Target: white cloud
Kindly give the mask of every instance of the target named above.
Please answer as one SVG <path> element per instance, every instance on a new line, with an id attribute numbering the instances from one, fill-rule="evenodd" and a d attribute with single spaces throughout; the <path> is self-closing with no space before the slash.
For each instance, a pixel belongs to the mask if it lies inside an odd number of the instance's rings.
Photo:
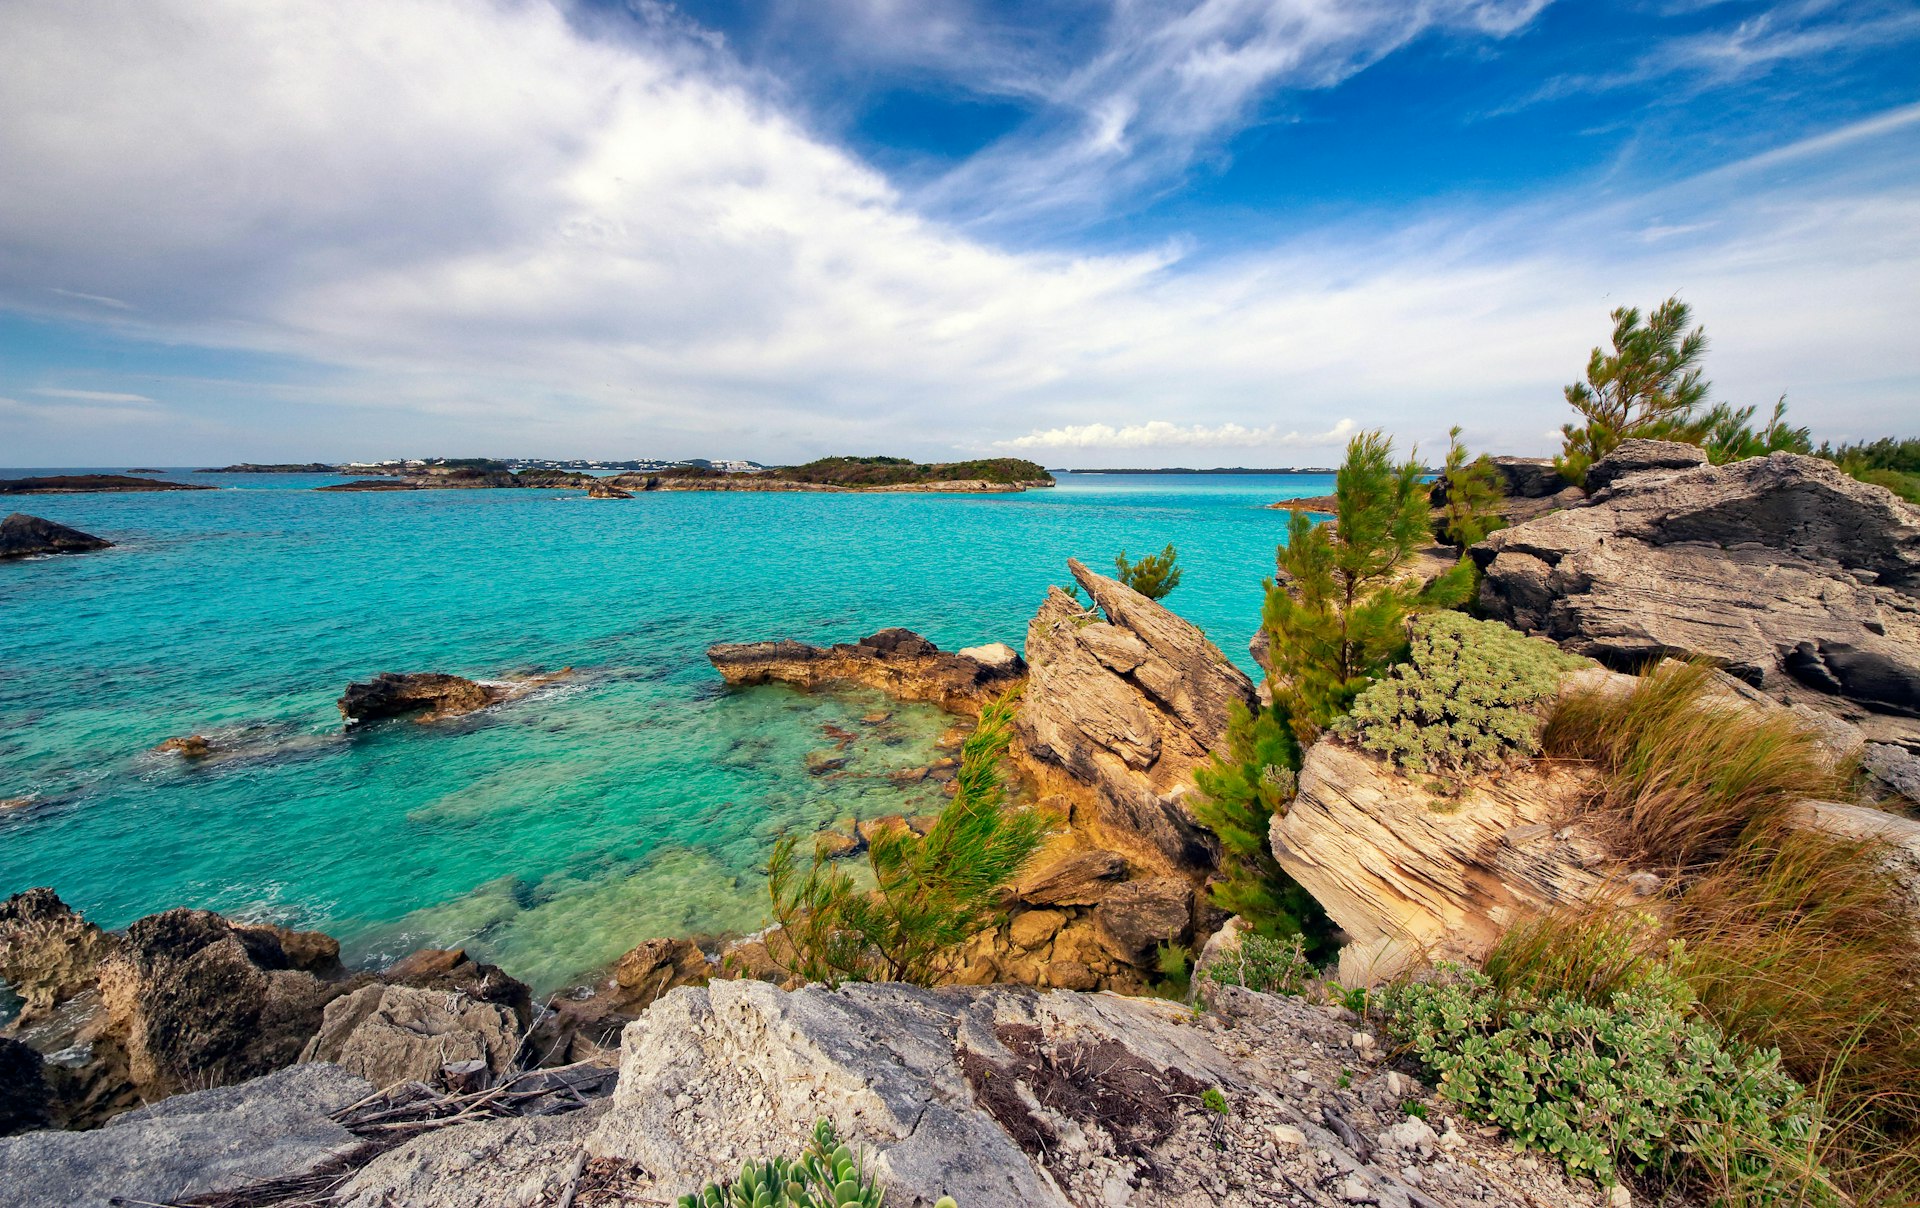
<path id="1" fill-rule="evenodd" d="M 279 447 L 278 457 L 366 455 L 402 433 L 413 450 L 752 456 L 762 460 L 862 450 L 938 455 L 1055 429 L 1146 426 L 1128 417 L 1175 416 L 1175 431 L 1314 432 L 1339 417 L 1432 444 L 1457 420 L 1480 446 L 1532 452 L 1613 307 L 1686 292 L 1716 339 L 1708 370 L 1736 401 L 1770 401 L 1782 388 L 1815 431 L 1879 432 L 1905 423 L 1917 377 L 1906 316 L 1920 312 L 1920 124 L 1882 120 L 1768 161 L 1648 195 L 1596 203 L 1585 193 L 1508 212 L 1433 213 L 1400 229 L 1322 230 L 1204 264 L 1174 246 L 1115 256 L 1010 250 L 933 220 L 870 166 L 814 136 L 732 76 L 707 44 L 614 39 L 536 0 L 345 0 L 325 5 L 257 0 L 9 0 L 0 14 L 0 307 L 108 325 L 127 335 L 289 357 L 299 384 L 258 409 L 230 408 L 241 426 L 262 431 L 331 405 L 362 413 L 301 431 L 354 433 L 352 449 Z M 1218 100 L 1248 71 L 1244 39 L 1219 54 L 1173 55 L 1154 88 L 1094 90 L 1141 99 L 1157 123 L 1180 78 Z M 71 450 L 55 416 L 36 429 L 15 404 L 8 446 Z M 1298 8 L 1302 28 L 1369 20 L 1384 8 Z M 1300 72 L 1339 72 L 1349 52 L 1290 44 Z M 1529 6 L 1450 7 L 1453 16 L 1522 19 Z M 206 392 L 184 378 L 163 392 L 178 411 Z M 70 295 L 125 300 L 111 315 Z M 151 377 L 89 386 L 150 388 Z"/>
<path id="2" fill-rule="evenodd" d="M 145 395 L 130 393 L 97 391 L 61 388 L 35 388 L 31 393 L 49 397 L 94 402 L 120 404 L 153 404 L 157 401 Z"/>
<path id="3" fill-rule="evenodd" d="M 1066 426 L 1034 432 L 1014 439 L 995 442 L 997 447 L 1012 449 L 1133 449 L 1202 448 L 1326 448 L 1343 444 L 1358 428 L 1352 419 L 1343 419 L 1326 432 L 1304 435 L 1296 430 L 1282 434 L 1277 424 L 1255 429 L 1232 423 L 1211 427 L 1203 425 L 1180 425 L 1158 420 L 1116 427 L 1105 423 Z"/>

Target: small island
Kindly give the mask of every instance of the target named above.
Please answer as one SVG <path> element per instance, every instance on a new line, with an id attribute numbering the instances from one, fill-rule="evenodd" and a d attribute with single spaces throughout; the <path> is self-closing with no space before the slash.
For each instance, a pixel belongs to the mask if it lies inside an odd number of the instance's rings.
<path id="1" fill-rule="evenodd" d="M 86 474 L 82 475 L 62 475 L 0 480 L 0 495 L 176 491 L 217 489 L 206 485 L 180 483 L 121 475 Z"/>
<path id="2" fill-rule="evenodd" d="M 726 468 L 711 463 L 671 465 L 660 469 L 605 476 L 555 468 L 512 469 L 507 462 L 484 459 L 463 459 L 410 464 L 403 473 L 322 486 L 314 489 L 335 492 L 515 488 L 587 490 L 597 498 L 618 498 L 610 491 L 659 491 L 666 490 L 905 493 L 1008 493 L 1056 485 L 1047 469 L 1027 460 L 1004 458 L 947 463 L 917 463 L 905 458 L 840 456 L 819 459 L 799 466 L 748 469 Z M 355 465 L 353 473 L 379 472 Z"/>

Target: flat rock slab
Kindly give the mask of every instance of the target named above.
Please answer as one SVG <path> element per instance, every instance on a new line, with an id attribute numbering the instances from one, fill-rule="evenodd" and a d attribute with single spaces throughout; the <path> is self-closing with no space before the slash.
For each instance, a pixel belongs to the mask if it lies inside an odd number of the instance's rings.
<path id="1" fill-rule="evenodd" d="M 305 1173 L 356 1149 L 360 1142 L 328 1115 L 371 1093 L 371 1084 L 335 1066 L 310 1063 L 234 1086 L 181 1095 L 118 1117 L 100 1129 L 86 1132 L 43 1131 L 0 1140 L 0 1208 L 108 1208 L 113 1197 L 163 1204 L 266 1180 Z"/>

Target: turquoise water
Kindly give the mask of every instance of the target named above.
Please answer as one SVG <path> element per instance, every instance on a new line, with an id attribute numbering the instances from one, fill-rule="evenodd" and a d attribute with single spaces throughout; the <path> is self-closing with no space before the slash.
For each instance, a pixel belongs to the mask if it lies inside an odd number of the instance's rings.
<path id="1" fill-rule="evenodd" d="M 829 643 L 904 624 L 949 649 L 1001 639 L 1020 646 L 1027 621 L 1072 554 L 1103 570 L 1116 552 L 1178 544 L 1187 579 L 1168 601 L 1242 664 L 1286 515 L 1261 504 L 1331 490 L 1331 476 L 1067 476 L 1056 490 L 974 497 L 665 493 L 608 503 L 554 490 L 316 494 L 320 476 L 169 476 L 231 489 L 158 494 L 24 497 L 2 503 L 118 541 L 101 554 L 0 563 L 0 799 L 31 797 L 35 805 L 0 813 L 0 894 L 44 884 L 106 926 L 186 904 L 333 932 L 360 962 L 460 943 L 546 990 L 601 965 L 647 936 L 749 930 L 763 922 L 764 883 L 755 871 L 781 829 L 939 806 L 939 787 L 897 788 L 885 773 L 927 763 L 945 717 L 866 694 L 724 689 L 702 653 L 711 642 L 781 637 Z M 571 665 L 572 679 L 479 715 L 430 726 L 401 721 L 345 736 L 334 701 L 346 683 L 386 670 L 440 670 L 487 679 Z M 243 754 L 195 766 L 150 750 L 166 737 L 216 735 Z M 841 773 L 810 775 L 805 756 L 829 746 L 827 725 L 857 733 Z"/>

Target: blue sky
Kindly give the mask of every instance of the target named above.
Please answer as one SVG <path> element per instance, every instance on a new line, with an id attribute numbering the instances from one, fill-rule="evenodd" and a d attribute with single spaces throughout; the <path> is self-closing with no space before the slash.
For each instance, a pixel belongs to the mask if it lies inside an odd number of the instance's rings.
<path id="1" fill-rule="evenodd" d="M 1682 294 L 1708 326 L 1717 396 L 1765 405 L 1784 391 L 1798 420 L 1835 439 L 1913 432 L 1920 409 L 1920 13 L 1911 4 L 1313 0 L 997 4 L 964 0 L 624 0 L 344 0 L 326 5 L 245 0 L 12 0 L 0 16 L 0 466 L 493 454 L 795 458 L 852 450 L 944 458 L 1016 452 L 1053 464 L 1303 464 L 1330 461 L 1347 433 L 1375 425 L 1431 448 L 1456 421 L 1479 448 L 1547 453 L 1564 410 L 1559 394 L 1606 332 L 1608 309 Z"/>

